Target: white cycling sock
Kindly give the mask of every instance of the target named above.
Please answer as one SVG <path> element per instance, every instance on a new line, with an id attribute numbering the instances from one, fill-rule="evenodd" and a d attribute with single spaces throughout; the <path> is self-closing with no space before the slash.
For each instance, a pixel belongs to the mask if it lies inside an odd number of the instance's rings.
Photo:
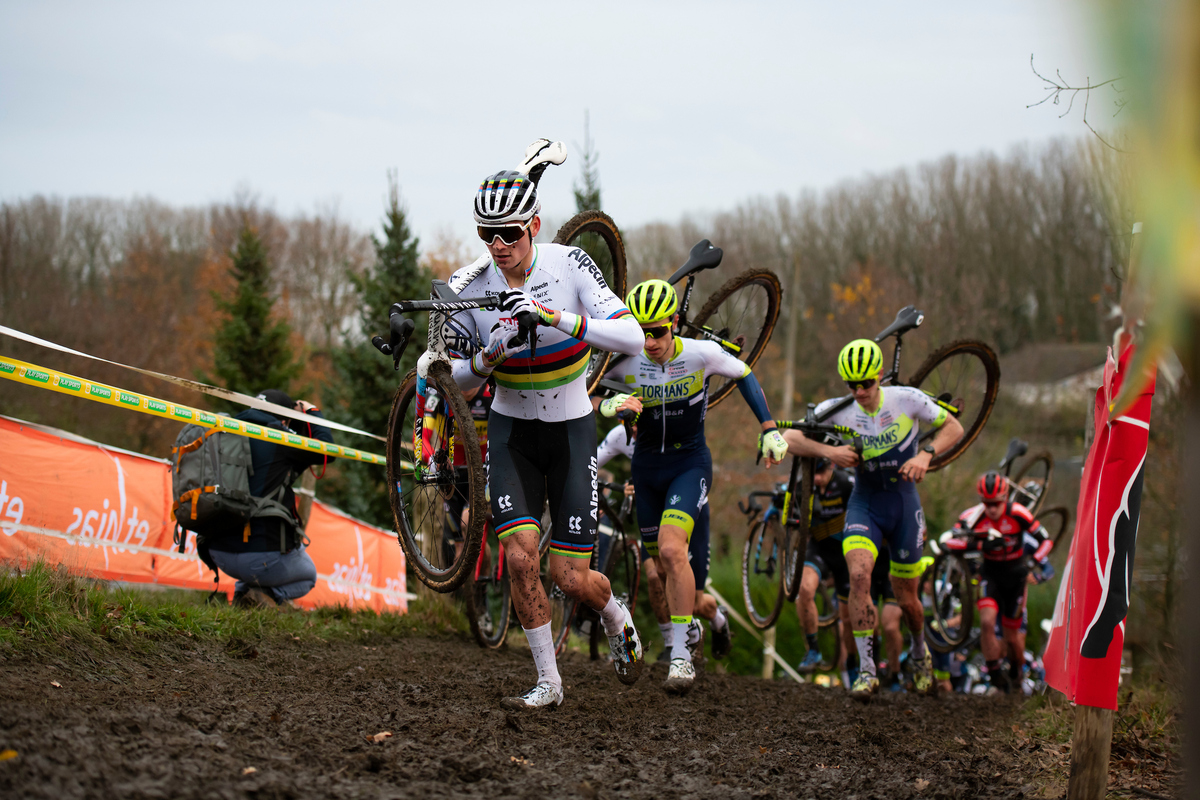
<path id="1" fill-rule="evenodd" d="M 861 674 L 876 676 L 876 664 L 874 656 L 874 630 L 870 631 L 854 631 L 854 638 L 860 661 L 859 669 Z"/>
<path id="2" fill-rule="evenodd" d="M 712 630 L 717 631 L 723 630 L 728 624 L 728 620 L 719 605 L 711 622 L 711 626 Z"/>
<path id="3" fill-rule="evenodd" d="M 660 632 L 661 632 L 665 648 L 669 648 L 672 647 L 674 630 L 672 623 L 668 622 L 666 623 L 659 623 Z"/>
<path id="4" fill-rule="evenodd" d="M 610 594 L 610 598 L 605 606 L 600 612 L 604 628 L 607 635 L 614 636 L 620 633 L 623 629 L 627 618 L 625 611 L 618 602 L 615 594 Z"/>
<path id="5" fill-rule="evenodd" d="M 672 616 L 672 635 L 671 656 L 672 660 L 679 658 L 690 660 L 691 656 L 687 648 L 688 638 L 688 628 L 692 621 L 692 617 Z"/>
<path id="6" fill-rule="evenodd" d="M 525 634 L 531 650 L 538 673 L 538 683 L 549 683 L 561 688 L 562 684 L 561 678 L 557 668 L 555 650 L 551 630 L 551 625 L 548 621 L 545 625 L 532 629 L 524 629 Z"/>
<path id="7" fill-rule="evenodd" d="M 843 669 L 840 673 L 843 687 L 849 689 L 851 685 L 849 674 L 848 670 Z"/>

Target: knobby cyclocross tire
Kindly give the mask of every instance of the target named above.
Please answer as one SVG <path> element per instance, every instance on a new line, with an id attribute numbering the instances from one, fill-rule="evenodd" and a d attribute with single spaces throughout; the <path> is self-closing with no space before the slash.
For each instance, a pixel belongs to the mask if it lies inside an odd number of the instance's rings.
<path id="1" fill-rule="evenodd" d="M 964 430 L 964 435 L 953 447 L 933 458 L 929 467 L 930 471 L 938 470 L 957 459 L 977 438 L 991 413 L 998 391 L 1000 372 L 997 356 L 988 345 L 980 341 L 963 340 L 952 342 L 933 352 L 909 379 L 908 385 L 919 388 L 936 397 L 945 394 L 949 394 L 947 401 L 961 409 L 957 417 Z M 922 442 L 931 440 L 934 430 L 922 435 Z"/>
<path id="2" fill-rule="evenodd" d="M 832 649 L 828 651 L 832 653 L 833 657 L 828 659 L 828 663 L 835 663 L 841 643 L 841 631 L 838 622 L 840 618 L 839 603 L 836 593 L 836 589 L 831 582 L 823 579 L 819 582 L 814 599 L 817 607 L 819 629 L 826 629 L 833 639 Z"/>
<path id="3" fill-rule="evenodd" d="M 597 210 L 578 213 L 560 227 L 553 241 L 557 244 L 580 247 L 589 254 L 603 275 L 609 288 L 624 302 L 626 290 L 626 253 L 621 235 L 614 221 L 606 214 Z M 593 348 L 586 376 L 588 392 L 593 392 L 607 368 L 611 353 Z"/>
<path id="4" fill-rule="evenodd" d="M 836 593 L 836 588 L 823 579 L 819 582 L 815 596 L 818 613 L 818 627 L 823 628 L 834 624 L 839 618 L 839 604 Z"/>
<path id="5" fill-rule="evenodd" d="M 749 619 L 756 628 L 766 630 L 774 625 L 781 611 L 784 601 L 783 573 L 786 544 L 784 531 L 776 519 L 756 521 L 750 531 L 743 550 L 742 565 L 742 579 L 743 597 Z"/>
<path id="6" fill-rule="evenodd" d="M 789 531 L 785 575 L 785 593 L 788 600 L 794 602 L 799 592 L 811 526 L 811 507 L 813 500 L 813 474 L 814 458 L 800 458 L 800 473 L 797 477 L 792 503 L 787 514 L 794 520 L 788 524 Z"/>
<path id="7" fill-rule="evenodd" d="M 1070 526 L 1070 510 L 1062 505 L 1042 509 L 1036 516 L 1046 530 L 1046 535 L 1053 543 L 1055 551 L 1059 548 L 1061 543 L 1065 545 L 1064 538 Z"/>
<path id="8" fill-rule="evenodd" d="M 387 464 L 389 496 L 398 537 L 409 567 L 426 586 L 441 593 L 451 592 L 461 586 L 473 570 L 480 550 L 487 512 L 484 489 L 485 479 L 477 436 L 470 412 L 445 362 L 434 362 L 429 369 L 427 387 L 436 390 L 452 412 L 441 435 L 435 435 L 433 445 L 436 470 L 417 474 L 413 450 L 416 397 L 416 370 L 406 376 L 396 394 L 389 419 L 387 439 Z M 454 547 L 444 540 L 447 512 L 445 502 L 457 493 L 464 504 L 468 519 L 462 530 L 463 546 L 456 556 Z M 456 487 L 451 441 L 461 443 L 466 462 L 467 484 L 465 495 Z"/>
<path id="9" fill-rule="evenodd" d="M 471 631 L 477 642 L 484 648 L 493 649 L 501 647 L 505 641 L 512 615 L 511 587 L 507 567 L 497 578 L 497 567 L 501 546 L 489 524 L 486 531 L 485 547 L 480 551 L 488 557 L 483 560 L 479 578 L 473 578 L 466 585 L 466 610 Z"/>
<path id="10" fill-rule="evenodd" d="M 927 581 L 932 588 L 931 607 L 933 614 L 926 619 L 927 641 L 935 651 L 942 653 L 950 652 L 962 646 L 971 635 L 974 624 L 975 602 L 975 586 L 972 568 L 966 559 L 957 552 L 944 552 L 937 556 L 933 564 L 922 579 L 921 585 L 925 587 Z"/>
<path id="11" fill-rule="evenodd" d="M 1015 500 L 1025 506 L 1036 517 L 1044 504 L 1052 480 L 1054 463 L 1052 454 L 1047 450 L 1037 454 L 1021 468 L 1013 482 L 1015 486 Z"/>
<path id="12" fill-rule="evenodd" d="M 750 269 L 730 279 L 709 298 L 691 322 L 693 327 L 708 326 L 723 339 L 741 344 L 742 348 L 737 357 L 752 368 L 763 353 L 771 337 L 780 312 L 781 284 L 774 272 L 766 269 Z M 708 408 L 712 408 L 724 399 L 734 388 L 736 381 L 713 375 L 709 379 Z M 691 331 L 692 338 L 705 339 L 701 331 Z"/>

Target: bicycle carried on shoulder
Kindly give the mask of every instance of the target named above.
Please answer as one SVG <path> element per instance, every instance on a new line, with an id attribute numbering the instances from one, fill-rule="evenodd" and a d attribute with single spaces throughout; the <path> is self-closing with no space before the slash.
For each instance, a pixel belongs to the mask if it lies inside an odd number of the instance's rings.
<path id="1" fill-rule="evenodd" d="M 487 513 L 484 472 L 471 416 L 451 373 L 450 351 L 472 353 L 484 343 L 470 340 L 453 321 L 456 314 L 476 309 L 496 309 L 500 303 L 496 296 L 461 298 L 444 281 L 434 280 L 429 300 L 405 300 L 395 303 L 389 311 L 389 339 L 376 336 L 371 341 L 383 354 L 392 356 L 397 369 L 416 324 L 404 314 L 429 313 L 427 347 L 422 357 L 423 366 L 409 372 L 401 382 L 389 416 L 387 446 L 389 495 L 399 541 L 418 580 L 437 592 L 453 592 L 469 577 L 479 556 Z M 613 291 L 622 296 L 625 286 L 625 252 L 616 226 L 603 212 L 586 212 L 571 219 L 559 231 L 555 242 L 571 245 L 590 244 L 595 250 L 601 242 L 607 254 L 600 270 Z M 458 553 L 446 551 L 441 542 L 443 503 L 455 489 L 453 453 L 456 442 L 466 451 L 468 520 L 463 532 L 464 546 Z M 519 331 L 513 343 L 530 342 L 531 356 L 536 352 L 537 318 L 530 313 L 518 316 Z M 598 382 L 611 354 L 594 349 L 586 376 L 589 387 Z M 426 415 L 425 399 L 428 392 L 445 399 L 444 409 Z"/>
<path id="2" fill-rule="evenodd" d="M 723 250 L 704 238 L 692 247 L 687 260 L 666 281 L 672 285 L 686 281 L 679 295 L 679 321 L 673 333 L 685 337 L 715 342 L 729 353 L 753 368 L 765 350 L 779 316 L 782 291 L 779 279 L 770 269 L 752 268 L 729 279 L 708 299 L 694 316 L 690 315 L 696 279 L 705 271 L 719 267 L 723 258 Z M 733 391 L 737 381 L 714 375 L 709 377 L 707 408 L 713 408 Z M 606 366 L 611 367 L 628 357 L 616 354 Z M 589 389 L 593 391 L 598 387 L 589 383 Z"/>
<path id="3" fill-rule="evenodd" d="M 984 557 L 981 549 L 963 551 L 946 545 L 952 538 L 969 539 L 979 535 L 952 529 L 929 543 L 935 559 L 922 578 L 922 585 L 929 587 L 930 604 L 926 622 L 926 630 L 930 644 L 937 652 L 948 652 L 973 645 L 978 639 L 979 631 L 975 623 L 975 613 Z M 1049 485 L 1054 461 L 1048 451 L 1038 454 L 1023 466 L 1011 483 L 1009 501 L 1025 505 L 1045 528 L 1047 537 L 1057 545 L 1069 526 L 1069 511 L 1061 505 L 1041 510 Z M 1014 437 L 998 467 L 1008 476 L 1016 460 L 1028 452 L 1028 443 Z"/>
<path id="4" fill-rule="evenodd" d="M 894 322 L 874 337 L 877 344 L 895 336 L 891 370 L 880 377 L 880 385 L 907 385 L 920 389 L 962 424 L 965 433 L 959 441 L 931 461 L 930 471 L 938 470 L 957 459 L 979 435 L 995 403 L 999 379 L 999 363 L 992 349 L 983 342 L 968 340 L 953 341 L 930 354 L 906 384 L 899 381 L 903 335 L 921 325 L 925 314 L 911 305 L 899 310 Z M 774 624 L 784 599 L 795 600 L 799 591 L 811 517 L 813 458 L 794 456 L 785 496 L 782 531 L 759 530 L 759 541 L 752 543 L 756 533 L 753 529 L 743 552 L 743 588 L 748 614 L 755 625 L 764 629 Z M 805 420 L 775 422 L 780 429 L 793 428 L 822 443 L 837 445 L 853 443 L 861 456 L 861 442 L 853 429 L 824 424 L 825 420 L 855 401 L 849 394 L 817 416 L 814 404 L 809 404 Z M 773 581 L 777 573 L 780 587 L 773 598 L 769 589 L 753 588 L 752 584 Z M 935 429 L 921 433 L 920 442 L 927 442 L 937 433 Z M 786 513 L 792 507 L 799 513 Z"/>
<path id="5" fill-rule="evenodd" d="M 739 508 L 748 518 L 751 528 L 743 549 L 742 568 L 743 597 L 749 619 L 759 629 L 771 628 L 777 620 L 785 600 L 794 601 L 798 595 L 811 525 L 814 458 L 793 455 L 788 481 L 780 485 L 775 492 L 752 492 L 744 506 L 739 500 Z M 839 446 L 848 441 L 861 456 L 862 446 L 860 437 L 849 427 L 816 423 L 814 406 L 810 403 L 805 420 L 776 420 L 777 427 L 800 430 L 805 436 L 824 443 Z M 772 504 L 757 522 L 756 496 L 771 496 Z"/>

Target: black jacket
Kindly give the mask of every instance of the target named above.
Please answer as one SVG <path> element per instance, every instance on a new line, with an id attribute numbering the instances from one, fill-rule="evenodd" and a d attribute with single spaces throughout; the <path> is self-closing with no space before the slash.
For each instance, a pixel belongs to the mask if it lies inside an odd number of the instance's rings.
<path id="1" fill-rule="evenodd" d="M 286 486 L 281 502 L 289 509 L 296 509 L 296 498 L 291 484 L 307 468 L 324 463 L 332 458 L 326 455 L 256 439 L 250 439 L 252 472 L 249 478 L 250 493 L 255 497 L 268 496 L 282 484 Z M 228 552 L 280 551 L 280 536 L 286 524 L 277 518 L 251 521 L 249 541 L 244 541 L 244 531 L 239 531 L 218 539 L 210 539 L 210 549 Z M 331 443 L 333 439 L 330 430 L 326 427 L 295 420 L 281 420 L 272 414 L 256 409 L 249 409 L 236 415 L 236 419 L 267 427 L 271 427 Z M 306 414 L 321 420 L 322 414 L 314 408 Z M 287 550 L 293 549 L 297 542 L 289 540 Z"/>

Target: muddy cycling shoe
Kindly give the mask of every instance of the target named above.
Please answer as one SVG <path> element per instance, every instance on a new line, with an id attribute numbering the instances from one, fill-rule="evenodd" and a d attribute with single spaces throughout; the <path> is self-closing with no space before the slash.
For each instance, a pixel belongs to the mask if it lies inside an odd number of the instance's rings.
<path id="1" fill-rule="evenodd" d="M 913 691 L 919 694 L 936 695 L 938 686 L 933 676 L 933 666 L 931 654 L 927 646 L 924 656 L 920 658 L 914 658 L 910 656 L 909 660 L 913 671 Z"/>
<path id="2" fill-rule="evenodd" d="M 656 663 L 670 664 L 671 656 L 671 652 L 672 648 L 668 645 L 660 652 L 656 660 Z"/>
<path id="3" fill-rule="evenodd" d="M 732 631 L 729 621 L 728 614 L 722 606 L 720 610 L 724 613 L 726 621 L 725 626 L 721 629 L 711 628 L 711 649 L 713 657 L 719 660 L 725 658 L 729 653 L 731 649 Z"/>
<path id="4" fill-rule="evenodd" d="M 853 684 L 850 691 L 852 698 L 865 700 L 879 691 L 880 683 L 876 676 L 860 672 Z"/>
<path id="5" fill-rule="evenodd" d="M 817 670 L 823 664 L 823 659 L 820 651 L 810 649 L 802 661 L 797 665 L 797 671 L 801 673 L 811 673 Z"/>
<path id="6" fill-rule="evenodd" d="M 259 588 L 249 588 L 245 592 L 234 594 L 233 603 L 235 607 L 252 609 L 253 608 L 275 608 L 280 605 L 271 593 Z"/>
<path id="7" fill-rule="evenodd" d="M 680 695 L 686 694 L 694 684 L 695 678 L 695 667 L 691 661 L 681 658 L 676 658 L 671 661 L 666 679 L 662 685 L 668 693 Z"/>
<path id="8" fill-rule="evenodd" d="M 520 711 L 528 711 L 548 707 L 552 709 L 560 705 L 563 701 L 562 687 L 549 683 L 539 683 L 524 695 L 515 697 L 506 697 L 501 700 L 501 706 L 506 709 Z"/>
<path id="9" fill-rule="evenodd" d="M 615 635 L 607 635 L 615 671 L 619 680 L 628 686 L 636 682 L 640 676 L 643 665 L 643 648 L 631 616 L 624 602 L 618 599 L 617 603 L 626 618 L 621 631 Z"/>

